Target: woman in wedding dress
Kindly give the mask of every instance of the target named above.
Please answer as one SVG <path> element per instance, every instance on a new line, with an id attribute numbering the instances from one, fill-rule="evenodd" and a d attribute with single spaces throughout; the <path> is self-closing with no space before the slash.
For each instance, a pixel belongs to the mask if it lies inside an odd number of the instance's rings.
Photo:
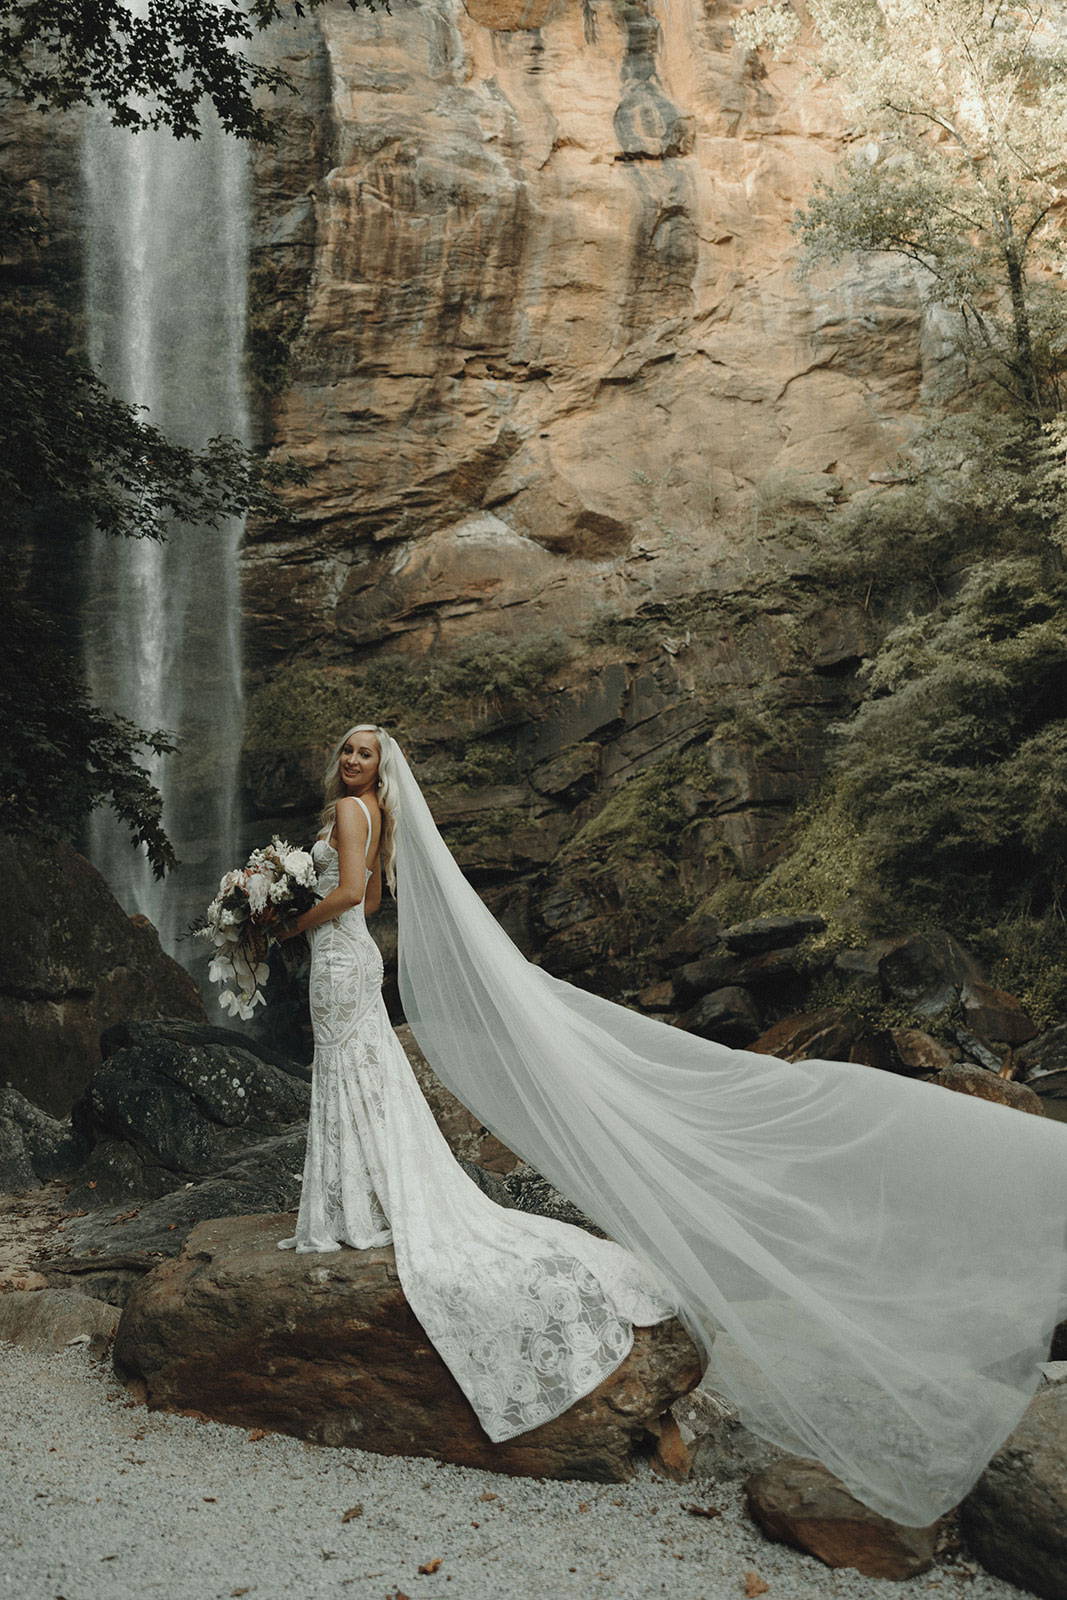
<path id="1" fill-rule="evenodd" d="M 501 1442 L 559 1415 L 618 1366 L 633 1344 L 632 1324 L 651 1324 L 671 1316 L 675 1308 L 666 1287 L 623 1248 L 567 1223 L 502 1208 L 489 1199 L 453 1158 L 390 1023 L 381 993 L 382 960 L 365 920 L 380 904 L 382 875 L 392 876 L 394 819 L 388 744 L 380 729 L 358 727 L 344 737 L 330 764 L 322 834 L 313 847 L 321 899 L 285 931 L 311 934 L 310 1005 L 315 1044 L 308 1140 L 296 1234 L 278 1245 L 307 1253 L 394 1244 L 398 1274 L 410 1306 L 466 1394 L 491 1440 Z"/>
<path id="2" fill-rule="evenodd" d="M 818 1458 L 869 1506 L 904 1524 L 925 1525 L 959 1502 L 1019 1420 L 1040 1380 L 1054 1325 L 1067 1315 L 1067 1126 L 849 1062 L 787 1062 L 706 1041 L 564 983 L 526 961 L 467 883 L 438 832 L 403 752 L 381 727 L 359 724 L 340 740 L 327 773 L 323 833 L 314 846 L 320 899 L 284 932 L 312 935 L 311 1002 L 315 1049 L 307 1157 L 296 1234 L 279 1247 L 311 1252 L 394 1244 L 400 1281 L 413 1310 L 495 1442 L 554 1418 L 616 1368 L 631 1347 L 634 1328 L 678 1316 L 708 1360 L 707 1383 L 733 1400 L 748 1428 L 793 1453 Z M 453 1159 L 388 1020 L 381 994 L 382 963 L 365 921 L 380 899 L 383 875 L 397 892 L 400 990 L 407 1019 L 437 1076 L 492 1130 L 611 1236 L 494 1205 Z"/>

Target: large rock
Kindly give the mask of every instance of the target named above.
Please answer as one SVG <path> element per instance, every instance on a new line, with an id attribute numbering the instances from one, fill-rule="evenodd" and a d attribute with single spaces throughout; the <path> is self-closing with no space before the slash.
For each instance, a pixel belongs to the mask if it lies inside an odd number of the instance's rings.
<path id="1" fill-rule="evenodd" d="M 968 984 L 983 982 L 983 974 L 975 958 L 950 934 L 942 929 L 904 936 L 893 942 L 878 960 L 878 972 L 884 998 L 905 1002 L 915 1015 L 936 1016 L 956 1004 Z"/>
<path id="2" fill-rule="evenodd" d="M 903 1526 L 883 1517 L 858 1501 L 830 1471 L 814 1460 L 787 1456 L 753 1475 L 745 1484 L 748 1509 L 767 1537 L 797 1547 L 813 1555 L 831 1567 L 852 1567 L 869 1577 L 904 1580 L 929 1569 L 936 1550 L 938 1523 L 922 1528 Z"/>
<path id="3" fill-rule="evenodd" d="M 1018 1050 L 1016 1057 L 1020 1075 L 1029 1087 L 1042 1098 L 1047 1114 L 1059 1120 L 1067 1121 L 1067 1023 L 1062 1023 L 1044 1032 Z"/>
<path id="4" fill-rule="evenodd" d="M 0 1069 L 3 1079 L 53 1115 L 65 1116 L 100 1064 L 99 1034 L 106 1028 L 124 1018 L 172 1016 L 204 1020 L 204 1010 L 192 978 L 161 949 L 155 930 L 144 918 L 127 916 L 96 869 L 68 845 L 20 837 L 4 839 L 5 915 L 0 921 Z"/>
<path id="5" fill-rule="evenodd" d="M 960 1527 L 970 1547 L 989 1571 L 1046 1600 L 1063 1600 L 1067 1593 L 1067 1383 L 1056 1383 L 1037 1392 L 1021 1422 L 995 1456 L 960 1508 Z"/>
<path id="6" fill-rule="evenodd" d="M 724 1395 L 702 1384 L 675 1402 L 659 1427 L 655 1457 L 656 1467 L 665 1475 L 677 1481 L 709 1479 L 717 1483 L 743 1479 L 786 1455 L 779 1447 L 758 1437 L 742 1423 L 737 1409 Z"/>
<path id="7" fill-rule="evenodd" d="M 310 1092 L 304 1077 L 265 1060 L 239 1044 L 160 1036 L 148 1037 L 111 1054 L 73 1110 L 73 1122 L 91 1147 L 70 1200 L 74 1206 L 101 1204 L 128 1197 L 153 1197 L 231 1166 L 243 1150 L 306 1116 Z"/>
<path id="8" fill-rule="evenodd" d="M 1028 1086 L 1000 1076 L 985 1069 L 968 1064 L 950 1066 L 940 1071 L 931 1081 L 942 1087 L 1038 1115 L 1044 1115 L 1045 1108 L 1039 1096 Z"/>
<path id="9" fill-rule="evenodd" d="M 73 1169 L 85 1151 L 85 1141 L 75 1133 L 70 1123 L 50 1116 L 10 1086 L 0 1086 L 0 1192 L 10 1192 L 37 1187 L 40 1183 Z"/>
<path id="10" fill-rule="evenodd" d="M 76 1344 L 86 1344 L 97 1359 L 105 1352 L 119 1322 L 119 1312 L 115 1307 L 87 1295 L 58 1288 L 44 1288 L 36 1291 L 17 1291 L 0 1294 L 0 1343 L 7 1342 L 38 1351 L 58 1351 Z"/>
<path id="11" fill-rule="evenodd" d="M 355 1446 L 387 1454 L 421 1455 L 514 1474 L 621 1482 L 633 1473 L 635 1456 L 671 1403 L 699 1381 L 700 1363 L 695 1347 L 676 1321 L 636 1331 L 633 1351 L 620 1368 L 559 1418 L 504 1444 L 490 1444 L 462 1392 L 424 1334 L 401 1291 L 391 1246 L 367 1251 L 344 1250 L 324 1260 L 277 1250 L 277 1239 L 290 1230 L 292 1217 L 274 1215 L 206 1222 L 193 1231 L 179 1259 L 159 1267 L 137 1287 L 122 1315 L 115 1343 L 116 1369 L 152 1407 L 196 1412 L 222 1421 L 269 1428 L 332 1445 Z"/>

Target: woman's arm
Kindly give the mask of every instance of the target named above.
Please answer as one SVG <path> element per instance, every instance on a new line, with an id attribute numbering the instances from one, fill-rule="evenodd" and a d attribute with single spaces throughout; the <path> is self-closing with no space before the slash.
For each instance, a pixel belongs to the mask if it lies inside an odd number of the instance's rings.
<path id="1" fill-rule="evenodd" d="M 369 827 L 362 809 L 354 797 L 348 796 L 337 800 L 334 831 L 339 861 L 339 884 L 287 927 L 286 936 L 305 932 L 337 917 L 363 900 L 366 886 L 366 848 L 369 841 Z"/>

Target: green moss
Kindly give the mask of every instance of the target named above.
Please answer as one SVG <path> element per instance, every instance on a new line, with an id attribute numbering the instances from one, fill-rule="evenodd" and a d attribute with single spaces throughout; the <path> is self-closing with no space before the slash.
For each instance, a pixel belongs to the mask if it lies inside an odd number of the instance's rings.
<path id="1" fill-rule="evenodd" d="M 282 669 L 250 696 L 246 716 L 246 747 L 250 750 L 327 744 L 356 721 L 376 722 L 405 738 L 435 723 L 464 783 L 475 787 L 490 779 L 479 774 L 505 773 L 507 745 L 488 745 L 480 755 L 470 740 L 471 730 L 495 718 L 528 717 L 536 710 L 551 677 L 566 659 L 566 647 L 556 637 L 518 644 L 487 635 L 447 655 L 381 657 L 355 668 L 298 662 Z"/>
<path id="2" fill-rule="evenodd" d="M 602 810 L 584 824 L 567 847 L 568 855 L 579 856 L 602 852 L 611 857 L 642 858 L 656 853 L 674 858 L 686 823 L 679 810 L 679 787 L 684 784 L 705 792 L 714 783 L 714 774 L 705 751 L 694 751 L 670 757 L 638 773 L 609 797 Z"/>

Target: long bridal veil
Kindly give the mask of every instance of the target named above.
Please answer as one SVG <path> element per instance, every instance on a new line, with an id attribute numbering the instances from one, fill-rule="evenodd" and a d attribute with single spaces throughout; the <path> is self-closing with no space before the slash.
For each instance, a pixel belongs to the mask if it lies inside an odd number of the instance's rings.
<path id="1" fill-rule="evenodd" d="M 559 981 L 525 960 L 464 878 L 438 832 L 410 767 L 395 745 L 400 991 L 409 1024 L 436 1073 L 487 1127 L 541 1172 L 613 1238 L 655 1266 L 674 1288 L 681 1320 L 709 1361 L 706 1381 L 733 1401 L 750 1430 L 794 1453 L 818 1458 L 870 1507 L 904 1524 L 926 1525 L 959 1501 L 1020 1418 L 1040 1379 L 1054 1326 L 1067 1312 L 1067 1126 L 864 1066 L 817 1060 L 793 1063 L 708 1042 Z"/>

